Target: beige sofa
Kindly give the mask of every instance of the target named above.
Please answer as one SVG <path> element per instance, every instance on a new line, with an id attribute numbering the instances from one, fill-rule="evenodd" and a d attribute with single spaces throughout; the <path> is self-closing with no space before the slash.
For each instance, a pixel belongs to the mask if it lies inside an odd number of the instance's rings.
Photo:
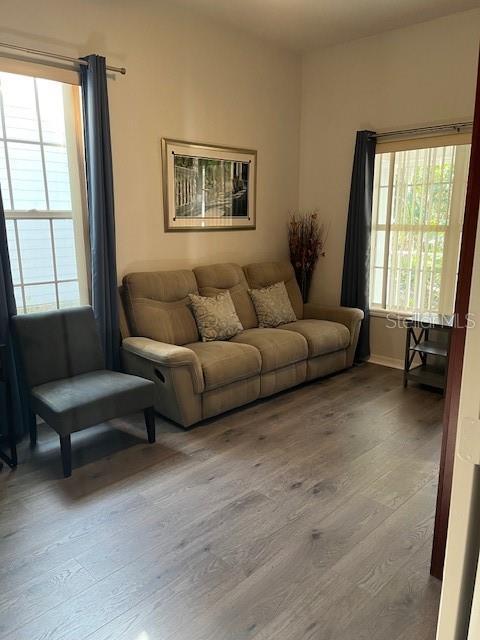
<path id="1" fill-rule="evenodd" d="M 235 264 L 221 264 L 197 267 L 193 271 L 185 270 L 128 274 L 123 279 L 122 297 L 126 321 L 123 328 L 122 358 L 125 371 L 153 380 L 157 386 L 155 407 L 158 412 L 185 427 L 226 411 L 299 384 L 352 366 L 363 311 L 357 309 L 325 307 L 314 303 L 303 304 L 292 266 L 286 262 L 251 264 L 243 268 Z M 201 342 L 194 318 L 188 305 L 188 294 L 213 295 L 227 289 L 230 293 L 244 330 L 229 341 Z M 255 312 L 247 289 L 264 287 L 284 280 L 297 321 L 274 328 L 259 328 Z"/>

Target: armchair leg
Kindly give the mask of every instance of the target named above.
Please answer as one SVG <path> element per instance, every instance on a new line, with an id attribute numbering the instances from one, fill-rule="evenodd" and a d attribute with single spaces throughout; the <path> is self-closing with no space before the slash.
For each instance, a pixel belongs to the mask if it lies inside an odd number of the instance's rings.
<path id="1" fill-rule="evenodd" d="M 37 430 L 36 415 L 34 412 L 30 412 L 29 417 L 29 427 L 30 445 L 32 448 L 36 446 L 37 442 Z"/>
<path id="2" fill-rule="evenodd" d="M 153 407 L 149 407 L 144 410 L 145 425 L 146 425 L 148 440 L 149 443 L 155 443 L 155 412 Z"/>
<path id="3" fill-rule="evenodd" d="M 71 477 L 72 462 L 71 464 L 71 438 L 70 434 L 64 436 L 60 435 L 60 444 L 64 478 Z"/>

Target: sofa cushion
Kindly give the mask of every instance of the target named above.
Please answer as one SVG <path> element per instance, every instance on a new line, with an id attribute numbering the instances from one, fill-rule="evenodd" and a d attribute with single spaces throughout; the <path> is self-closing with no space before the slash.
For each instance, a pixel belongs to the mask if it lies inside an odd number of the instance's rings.
<path id="1" fill-rule="evenodd" d="M 181 345 L 198 340 L 198 332 L 194 317 L 189 307 L 188 294 L 193 293 L 199 293 L 193 271 L 184 270 L 172 271 L 149 272 L 128 274 L 123 279 L 123 293 L 130 329 L 133 336 L 145 337 L 162 342 Z"/>
<path id="2" fill-rule="evenodd" d="M 282 281 L 284 282 L 294 311 L 297 319 L 303 318 L 303 302 L 300 290 L 297 283 L 292 265 L 287 261 L 282 262 L 275 262 L 255 263 L 247 265 L 243 268 L 248 284 L 251 289 L 260 289 Z"/>
<path id="3" fill-rule="evenodd" d="M 308 357 L 310 358 L 326 354 L 345 349 L 349 346 L 351 337 L 348 329 L 345 325 L 335 322 L 311 319 L 305 319 L 283 325 L 281 329 L 301 334 L 306 339 L 308 346 Z"/>
<path id="4" fill-rule="evenodd" d="M 261 367 L 261 359 L 259 351 L 255 348 L 247 344 L 235 344 L 233 342 L 214 341 L 210 342 L 197 342 L 185 345 L 196 353 L 202 367 L 206 391 L 224 386 L 233 382 L 251 377 L 259 374 Z"/>
<path id="5" fill-rule="evenodd" d="M 215 295 L 224 291 L 229 291 L 238 316 L 242 325 L 246 329 L 253 328 L 258 326 L 257 318 L 253 304 L 248 292 L 248 285 L 243 270 L 239 265 L 232 263 L 226 263 L 196 267 L 194 271 L 200 294 L 206 296 L 210 296 Z"/>
<path id="6" fill-rule="evenodd" d="M 262 364 L 261 369 L 262 373 L 269 372 L 303 360 L 307 359 L 308 355 L 307 343 L 304 337 L 297 333 L 275 328 L 256 328 L 243 331 L 230 340 L 230 343 L 240 343 L 244 345 L 251 345 L 260 351 Z"/>

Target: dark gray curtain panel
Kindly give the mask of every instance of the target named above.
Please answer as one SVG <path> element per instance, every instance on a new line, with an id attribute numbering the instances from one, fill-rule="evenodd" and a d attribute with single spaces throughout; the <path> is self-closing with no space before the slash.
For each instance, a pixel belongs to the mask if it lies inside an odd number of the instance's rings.
<path id="1" fill-rule="evenodd" d="M 95 55 L 90 55 L 84 58 L 88 62 L 88 66 L 81 66 L 81 79 L 83 102 L 86 171 L 91 269 L 91 286 L 92 304 L 100 335 L 105 356 L 106 366 L 110 369 L 120 369 L 120 340 L 116 261 L 113 178 L 106 69 L 105 58 Z"/>
<path id="2" fill-rule="evenodd" d="M 370 246 L 374 169 L 376 141 L 375 132 L 369 131 L 357 131 L 352 176 L 345 246 L 341 299 L 341 305 L 359 308 L 364 311 L 365 317 L 361 327 L 358 344 L 354 361 L 360 362 L 368 359 L 370 352 L 369 325 L 369 292 Z"/>
<path id="3" fill-rule="evenodd" d="M 16 314 L 16 308 L 8 248 L 4 210 L 0 190 L 0 343 L 6 347 L 4 354 L 5 360 L 2 364 L 9 382 L 11 414 L 8 418 L 13 424 L 15 437 L 19 439 L 28 432 L 28 393 L 22 382 L 20 371 L 20 364 L 15 352 L 11 330 L 10 318 Z M 7 401 L 4 388 L 0 393 L 0 438 L 6 437 L 7 432 Z"/>

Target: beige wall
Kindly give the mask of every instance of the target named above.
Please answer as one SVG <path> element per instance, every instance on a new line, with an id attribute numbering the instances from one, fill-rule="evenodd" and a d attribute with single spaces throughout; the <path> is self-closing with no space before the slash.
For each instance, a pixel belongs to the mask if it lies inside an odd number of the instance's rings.
<path id="1" fill-rule="evenodd" d="M 329 304 L 339 303 L 346 223 L 354 144 L 356 131 L 361 129 L 390 130 L 472 118 L 480 27 L 480 10 L 474 10 L 315 52 L 305 57 L 303 64 L 300 177 L 300 204 L 302 208 L 317 208 L 330 224 L 326 258 L 322 259 L 315 275 L 311 298 Z M 385 358 L 403 359 L 404 330 L 386 329 L 385 319 L 375 318 L 372 322 L 372 353 Z"/>
<path id="2" fill-rule="evenodd" d="M 95 52 L 106 55 L 110 64 L 127 66 L 126 77 L 117 76 L 109 80 L 109 87 L 115 186 L 118 266 L 119 277 L 128 271 L 164 268 L 227 260 L 245 262 L 287 256 L 286 223 L 288 212 L 298 204 L 298 160 L 300 101 L 300 63 L 296 56 L 175 7 L 162 4 L 161 0 L 46 0 L 26 2 L 2 0 L 0 39 L 75 56 Z M 258 149 L 257 231 L 164 234 L 163 223 L 160 140 L 163 136 Z"/>
<path id="3" fill-rule="evenodd" d="M 330 226 L 326 257 L 321 259 L 312 286 L 312 299 L 333 305 L 339 302 L 346 220 L 355 131 L 365 128 L 382 130 L 472 118 L 480 16 L 480 9 L 306 54 L 302 62 L 294 55 L 160 0 L 46 0 L 24 3 L 13 0 L 3 0 L 0 39 L 75 56 L 93 52 L 105 54 L 111 64 L 127 66 L 128 75 L 111 77 L 109 84 L 115 179 L 118 266 L 119 278 L 127 271 L 178 267 L 217 261 L 251 261 L 287 257 L 286 224 L 288 212 L 296 208 L 317 208 Z M 165 136 L 258 149 L 257 231 L 164 234 L 163 221 L 160 139 Z M 385 319 L 372 319 L 372 353 L 388 359 L 403 358 L 404 330 L 385 330 Z"/>

